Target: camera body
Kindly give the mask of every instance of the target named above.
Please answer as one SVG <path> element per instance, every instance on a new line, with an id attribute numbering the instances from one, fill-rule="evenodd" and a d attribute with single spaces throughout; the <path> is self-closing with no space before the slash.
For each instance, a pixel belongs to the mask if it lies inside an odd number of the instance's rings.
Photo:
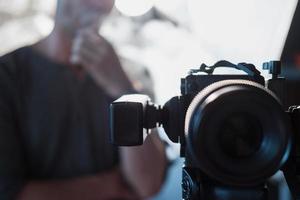
<path id="1" fill-rule="evenodd" d="M 141 145 L 150 129 L 162 125 L 170 141 L 181 144 L 181 156 L 185 158 L 185 166 L 183 167 L 182 198 L 186 200 L 216 200 L 227 200 L 250 199 L 254 200 L 275 199 L 269 192 L 268 179 L 279 170 L 284 171 L 290 187 L 295 195 L 298 181 L 295 177 L 296 172 L 295 168 L 297 159 L 295 134 L 300 132 L 297 122 L 300 118 L 299 109 L 295 106 L 285 112 L 290 105 L 286 105 L 289 98 L 286 92 L 286 80 L 278 77 L 281 67 L 279 61 L 273 61 L 263 64 L 263 68 L 269 70 L 273 77 L 267 83 L 253 64 L 241 63 L 236 65 L 226 61 L 219 61 L 214 66 L 201 65 L 199 69 L 191 70 L 188 76 L 181 80 L 181 95 L 171 98 L 163 107 L 155 105 L 146 95 L 125 95 L 111 104 L 111 143 L 122 146 Z M 219 67 L 225 67 L 234 68 L 245 72 L 245 75 L 213 75 L 214 70 Z"/>

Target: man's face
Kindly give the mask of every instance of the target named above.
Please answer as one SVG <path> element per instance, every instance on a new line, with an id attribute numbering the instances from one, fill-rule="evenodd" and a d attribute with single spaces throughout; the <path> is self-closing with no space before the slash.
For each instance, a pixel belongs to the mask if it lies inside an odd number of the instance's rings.
<path id="1" fill-rule="evenodd" d="M 104 19 L 110 12 L 114 4 L 114 0 L 60 0 L 61 6 L 60 10 L 58 14 L 58 20 L 62 21 L 64 26 L 69 32 L 73 33 L 83 29 L 90 28 L 97 30 L 100 26 Z"/>

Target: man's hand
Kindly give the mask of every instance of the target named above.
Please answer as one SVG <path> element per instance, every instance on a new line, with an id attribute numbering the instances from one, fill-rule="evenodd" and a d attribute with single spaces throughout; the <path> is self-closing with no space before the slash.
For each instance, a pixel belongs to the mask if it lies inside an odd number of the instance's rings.
<path id="1" fill-rule="evenodd" d="M 92 30 L 88 30 L 80 31 L 75 38 L 73 42 L 72 52 L 71 53 L 70 62 L 74 65 L 80 66 L 82 68 L 93 78 L 96 83 L 110 95 L 116 97 L 127 91 L 131 90 L 132 88 L 130 81 L 121 67 L 118 58 L 110 44 L 95 31 L 91 29 Z"/>

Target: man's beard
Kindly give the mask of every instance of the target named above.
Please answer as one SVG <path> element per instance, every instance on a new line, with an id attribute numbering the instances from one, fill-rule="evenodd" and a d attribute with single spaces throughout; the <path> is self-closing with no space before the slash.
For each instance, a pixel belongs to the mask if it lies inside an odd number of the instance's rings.
<path id="1" fill-rule="evenodd" d="M 101 26 L 103 22 L 107 15 L 103 14 L 99 14 L 99 12 L 91 11 L 89 12 L 84 12 L 88 14 L 84 14 L 74 19 L 73 17 L 72 20 L 67 20 L 71 18 L 66 18 L 66 20 L 63 20 L 61 24 L 62 24 L 62 28 L 66 34 L 67 34 L 72 38 L 74 38 L 78 32 L 79 31 L 85 30 L 88 29 L 93 30 L 98 33 Z"/>
<path id="2" fill-rule="evenodd" d="M 93 29 L 98 32 L 101 26 L 101 25 L 107 16 L 109 14 L 107 10 L 96 8 L 87 7 L 85 8 L 81 8 L 78 20 L 80 30 L 81 29 Z"/>

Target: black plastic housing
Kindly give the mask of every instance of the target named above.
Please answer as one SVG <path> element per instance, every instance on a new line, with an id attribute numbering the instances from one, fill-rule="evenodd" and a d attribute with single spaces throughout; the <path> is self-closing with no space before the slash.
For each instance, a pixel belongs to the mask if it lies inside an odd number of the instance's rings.
<path id="1" fill-rule="evenodd" d="M 144 95 L 125 95 L 112 103 L 110 107 L 110 142 L 115 145 L 124 146 L 135 146 L 143 144 L 143 137 L 144 111 L 148 101 L 148 97 Z"/>

